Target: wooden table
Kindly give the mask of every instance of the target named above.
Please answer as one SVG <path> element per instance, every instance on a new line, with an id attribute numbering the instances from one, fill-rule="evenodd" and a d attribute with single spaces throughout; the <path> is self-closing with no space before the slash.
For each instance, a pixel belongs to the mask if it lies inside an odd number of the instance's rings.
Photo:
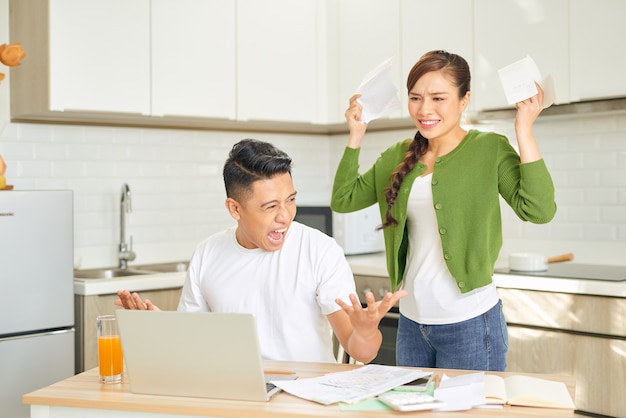
<path id="1" fill-rule="evenodd" d="M 280 393 L 268 402 L 252 402 L 144 395 L 130 393 L 129 383 L 106 385 L 99 383 L 97 369 L 92 369 L 52 385 L 24 395 L 23 402 L 31 405 L 31 418 L 43 418 L 114 417 L 137 418 L 155 417 L 162 418 L 177 418 L 193 416 L 228 417 L 236 418 L 247 417 L 273 418 L 278 416 L 301 417 L 371 417 L 412 416 L 445 418 L 472 415 L 476 416 L 521 417 L 575 417 L 574 411 L 570 410 L 506 406 L 501 409 L 476 409 L 454 412 L 430 412 L 426 411 L 411 413 L 388 411 L 341 411 L 337 404 L 326 406 L 299 398 L 284 392 Z M 349 370 L 360 366 L 347 364 L 287 362 L 265 361 L 265 369 L 294 371 L 302 378 L 314 377 L 325 373 Z M 565 382 L 573 399 L 575 392 L 574 377 L 546 375 L 532 375 L 544 378 Z M 469 371 L 431 369 L 437 373 L 445 373 L 450 376 L 466 373 Z M 504 376 L 508 373 L 495 373 Z"/>

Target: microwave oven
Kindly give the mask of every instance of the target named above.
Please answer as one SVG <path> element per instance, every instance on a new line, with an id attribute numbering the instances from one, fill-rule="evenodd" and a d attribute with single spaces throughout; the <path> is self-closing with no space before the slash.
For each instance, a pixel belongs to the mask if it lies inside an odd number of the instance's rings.
<path id="1" fill-rule="evenodd" d="M 327 206 L 298 206 L 296 216 L 294 220 L 319 230 L 334 238 L 344 250 L 345 255 L 354 255 L 374 253 L 384 251 L 383 231 L 377 229 L 381 222 L 377 204 L 364 209 L 349 213 L 335 213 Z"/>

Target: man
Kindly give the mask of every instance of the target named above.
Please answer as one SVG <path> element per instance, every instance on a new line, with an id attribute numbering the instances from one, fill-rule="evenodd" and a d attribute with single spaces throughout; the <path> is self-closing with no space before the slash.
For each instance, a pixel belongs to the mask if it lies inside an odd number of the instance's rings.
<path id="1" fill-rule="evenodd" d="M 347 353 L 359 362 L 367 363 L 377 355 L 382 339 L 378 326 L 382 317 L 407 291 L 389 293 L 378 303 L 370 291 L 366 296 L 367 307 L 363 309 L 356 295 L 353 276 L 340 246 L 331 238 L 317 230 L 293 221 L 296 213 L 296 193 L 291 176 L 291 158 L 267 142 L 245 139 L 234 145 L 225 164 L 223 172 L 227 198 L 225 206 L 238 225 L 215 234 L 199 244 L 191 259 L 178 310 L 183 311 L 252 313 L 256 317 L 262 354 L 265 359 L 334 362 L 330 326 Z M 137 294 L 122 290 L 116 303 L 128 309 L 159 309 L 148 300 L 142 300 Z"/>

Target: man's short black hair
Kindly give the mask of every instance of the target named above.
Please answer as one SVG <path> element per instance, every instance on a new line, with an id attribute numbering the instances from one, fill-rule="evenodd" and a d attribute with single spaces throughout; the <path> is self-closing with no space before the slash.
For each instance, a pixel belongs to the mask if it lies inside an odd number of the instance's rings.
<path id="1" fill-rule="evenodd" d="M 223 171 L 224 182 L 227 196 L 236 200 L 245 201 L 252 188 L 252 184 L 256 181 L 264 179 L 269 179 L 278 174 L 291 173 L 291 166 L 292 160 L 286 153 L 278 149 L 273 145 L 269 143 L 253 139 L 244 139 L 233 146 L 225 163 Z"/>

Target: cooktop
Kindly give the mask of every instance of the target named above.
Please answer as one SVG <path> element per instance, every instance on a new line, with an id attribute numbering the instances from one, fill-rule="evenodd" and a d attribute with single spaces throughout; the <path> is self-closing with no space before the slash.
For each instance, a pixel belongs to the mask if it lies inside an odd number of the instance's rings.
<path id="1" fill-rule="evenodd" d="M 576 263 L 564 262 L 562 263 L 552 263 L 548 265 L 548 269 L 543 271 L 515 271 L 508 268 L 496 268 L 493 273 L 504 274 L 509 274 L 546 277 L 555 278 L 581 279 L 588 280 L 619 281 L 626 281 L 626 266 L 602 265 L 580 264 Z"/>

